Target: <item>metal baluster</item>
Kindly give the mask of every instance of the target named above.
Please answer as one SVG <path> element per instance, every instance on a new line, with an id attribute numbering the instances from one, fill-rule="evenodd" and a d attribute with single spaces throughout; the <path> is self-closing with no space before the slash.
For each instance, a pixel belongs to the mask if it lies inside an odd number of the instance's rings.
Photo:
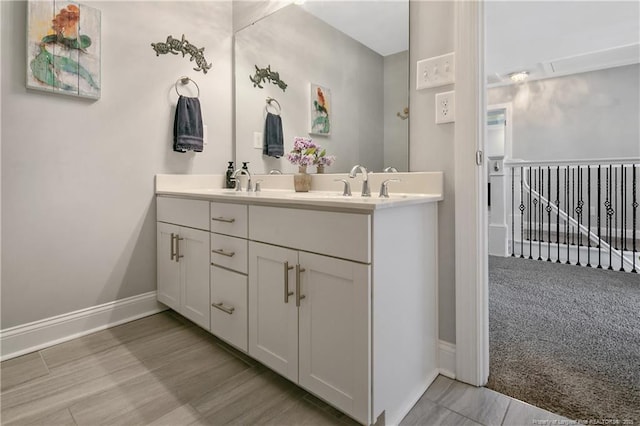
<path id="1" fill-rule="evenodd" d="M 514 202 L 515 204 L 514 195 L 514 190 L 515 168 L 511 166 L 511 191 L 512 201 L 511 222 L 512 238 L 511 243 L 512 253 L 511 257 L 515 257 L 515 238 L 514 219 L 515 213 Z"/>
<path id="2" fill-rule="evenodd" d="M 532 168 L 533 167 L 529 166 L 529 188 L 530 188 L 528 196 L 528 225 L 529 247 L 529 255 L 528 259 L 533 259 L 532 254 L 532 237 L 531 233 L 532 217 L 532 208 L 531 210 L 532 198 L 531 190 L 532 184 Z"/>
<path id="3" fill-rule="evenodd" d="M 624 164 L 620 164 L 620 211 L 620 264 L 620 272 L 624 272 L 624 245 L 625 241 L 624 234 Z"/>
<path id="4" fill-rule="evenodd" d="M 568 164 L 566 170 L 565 176 L 566 174 L 565 193 L 565 211 L 567 215 L 567 219 L 565 222 L 565 238 L 567 249 L 567 257 L 566 264 L 570 264 L 570 256 L 569 247 L 570 243 L 569 238 L 569 219 L 570 215 L 569 204 L 569 182 L 570 184 L 569 171 L 570 167 Z"/>
<path id="5" fill-rule="evenodd" d="M 568 213 L 570 217 L 574 217 L 575 207 L 575 170 L 573 167 L 571 170 L 572 179 L 571 184 L 571 210 L 566 212 Z M 571 225 L 569 227 L 571 239 L 571 244 L 575 244 L 574 235 Z"/>
<path id="6" fill-rule="evenodd" d="M 613 184 L 611 187 L 611 191 L 613 191 L 613 210 L 617 213 L 613 217 L 613 221 L 615 224 L 613 227 L 613 248 L 618 249 L 618 234 L 616 234 L 616 229 L 618 229 L 618 193 L 616 190 L 618 187 L 618 168 L 614 166 L 613 171 Z"/>
<path id="7" fill-rule="evenodd" d="M 548 252 L 547 261 L 549 262 L 551 261 L 550 254 L 551 232 L 551 226 L 550 222 L 551 210 L 550 204 L 551 194 L 551 172 L 550 167 L 547 167 L 547 195 L 548 195 L 546 211 L 547 211 L 547 223 L 548 229 L 547 236 Z"/>
<path id="8" fill-rule="evenodd" d="M 580 166 L 578 166 L 578 172 L 576 173 L 578 176 L 578 193 L 575 198 L 578 200 L 575 210 L 576 215 L 576 219 L 578 222 L 578 226 L 576 229 L 576 234 L 579 234 L 575 237 L 578 239 L 578 262 L 575 264 L 578 266 L 583 266 L 580 263 L 580 235 L 582 235 L 580 231 L 580 215 L 581 211 L 580 202 L 580 198 L 582 197 L 582 193 L 580 190 Z"/>
<path id="9" fill-rule="evenodd" d="M 591 238 L 591 216 L 590 212 L 591 204 L 591 179 L 590 166 L 587 166 L 587 204 L 588 226 L 588 234 L 587 238 L 588 242 L 588 250 L 587 254 L 588 256 L 587 263 L 586 267 L 591 267 L 590 260 Z"/>
<path id="10" fill-rule="evenodd" d="M 625 272 L 624 265 L 624 254 L 626 238 L 625 233 L 625 171 L 624 164 L 621 164 L 621 175 L 620 180 L 621 184 L 620 197 L 620 207 L 621 220 L 620 239 L 621 239 L 620 248 L 621 254 L 620 259 L 621 265 L 619 271 Z"/>
<path id="11" fill-rule="evenodd" d="M 607 178 L 607 191 L 606 189 L 607 196 L 607 200 L 605 204 L 607 208 L 607 239 L 609 246 L 609 265 L 608 269 L 613 271 L 612 264 L 612 249 L 613 247 L 611 239 L 611 233 L 612 217 L 613 211 L 611 203 L 611 192 L 613 184 L 612 177 L 612 165 L 609 165 L 609 168 Z"/>
<path id="12" fill-rule="evenodd" d="M 533 169 L 533 181 L 530 179 L 529 181 L 531 190 L 530 194 L 534 208 L 532 209 L 533 221 L 530 221 L 530 228 L 533 227 L 531 234 L 532 241 L 536 241 L 537 233 L 536 227 L 537 221 L 536 223 L 537 203 L 537 198 L 534 198 L 533 192 L 537 192 L 537 171 Z"/>
<path id="13" fill-rule="evenodd" d="M 633 201 L 632 205 L 633 209 L 632 222 L 633 227 L 632 232 L 632 237 L 633 241 L 632 246 L 632 272 L 637 274 L 636 265 L 636 235 L 637 213 L 638 203 L 637 199 L 636 174 L 636 166 L 635 163 L 632 167 L 632 179 Z"/>
<path id="14" fill-rule="evenodd" d="M 538 168 L 538 180 L 539 178 L 538 187 L 538 206 L 539 210 L 538 214 L 539 220 L 538 225 L 539 223 L 538 230 L 538 259 L 536 260 L 542 261 L 541 252 L 541 244 L 543 232 L 542 231 L 543 222 L 542 217 L 542 208 L 541 195 L 543 192 L 543 185 L 542 170 L 540 166 Z"/>
<path id="15" fill-rule="evenodd" d="M 521 174 L 520 175 L 520 187 L 521 197 L 519 209 L 521 213 L 521 251 L 520 258 L 524 258 L 524 213 L 525 205 L 524 207 L 523 188 L 523 175 L 524 177 L 523 166 L 520 169 Z"/>
<path id="16" fill-rule="evenodd" d="M 560 168 L 561 167 L 557 166 L 556 171 L 556 197 L 555 201 L 556 207 L 556 234 L 557 256 L 556 263 L 561 263 L 560 258 L 560 213 L 559 215 L 560 209 L 560 201 L 559 197 L 560 191 Z"/>
<path id="17" fill-rule="evenodd" d="M 597 184 L 597 221 L 598 243 L 598 263 L 597 268 L 602 270 L 601 261 L 601 165 L 598 165 Z"/>

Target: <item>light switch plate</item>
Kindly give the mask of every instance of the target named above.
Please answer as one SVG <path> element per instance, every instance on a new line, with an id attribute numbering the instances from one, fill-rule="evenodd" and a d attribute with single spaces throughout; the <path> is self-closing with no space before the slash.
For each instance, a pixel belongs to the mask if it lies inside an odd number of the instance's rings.
<path id="1" fill-rule="evenodd" d="M 263 136 L 262 132 L 254 132 L 253 135 L 253 148 L 256 149 L 262 149 L 263 145 Z"/>
<path id="2" fill-rule="evenodd" d="M 419 90 L 451 84 L 455 83 L 455 53 L 453 52 L 439 56 L 421 60 L 417 62 L 416 85 L 416 90 Z"/>
<path id="3" fill-rule="evenodd" d="M 435 123 L 440 124 L 454 122 L 455 120 L 455 91 L 445 92 L 436 94 L 435 99 Z"/>

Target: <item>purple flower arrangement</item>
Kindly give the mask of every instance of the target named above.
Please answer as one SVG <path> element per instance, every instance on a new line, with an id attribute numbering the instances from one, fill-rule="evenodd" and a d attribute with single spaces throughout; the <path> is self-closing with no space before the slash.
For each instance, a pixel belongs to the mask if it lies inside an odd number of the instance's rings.
<path id="1" fill-rule="evenodd" d="M 326 149 L 324 149 L 318 144 L 314 143 L 312 139 L 301 137 L 295 137 L 292 151 L 287 154 L 287 158 L 293 165 L 302 166 L 316 165 L 331 166 L 335 160 L 335 156 L 332 155 L 326 156 Z"/>

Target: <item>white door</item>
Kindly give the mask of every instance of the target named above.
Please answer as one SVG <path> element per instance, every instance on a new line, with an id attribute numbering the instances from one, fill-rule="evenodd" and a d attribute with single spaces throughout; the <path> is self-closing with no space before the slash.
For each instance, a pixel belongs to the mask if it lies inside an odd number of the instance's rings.
<path id="1" fill-rule="evenodd" d="M 209 232 L 195 229 L 180 227 L 178 241 L 176 247 L 176 253 L 179 259 L 182 289 L 181 298 L 181 308 L 180 313 L 200 326 L 208 330 L 210 329 L 210 287 L 209 283 L 210 261 L 210 254 L 209 250 L 210 240 Z"/>
<path id="2" fill-rule="evenodd" d="M 175 246 L 174 237 L 179 233 L 179 227 L 174 225 L 158 222 L 157 225 L 157 300 L 175 310 L 180 311 L 180 266 L 175 259 Z"/>
<path id="3" fill-rule="evenodd" d="M 250 241 L 249 248 L 249 354 L 285 377 L 295 382 L 298 380 L 298 314 L 295 300 L 295 267 L 298 258 L 297 251 Z"/>
<path id="4" fill-rule="evenodd" d="M 302 273 L 300 286 L 302 298 L 299 310 L 299 384 L 364 423 L 368 422 L 367 410 L 370 394 L 369 372 L 370 372 L 369 342 L 370 330 L 370 292 L 369 288 L 370 266 L 308 253 L 299 253 L 300 266 L 306 270 Z"/>

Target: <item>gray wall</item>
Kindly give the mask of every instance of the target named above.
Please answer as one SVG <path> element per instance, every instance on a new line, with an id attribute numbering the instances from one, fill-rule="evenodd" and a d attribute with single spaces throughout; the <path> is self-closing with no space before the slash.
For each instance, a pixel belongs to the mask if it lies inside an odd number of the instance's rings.
<path id="1" fill-rule="evenodd" d="M 550 160 L 591 159 L 640 156 L 640 64 L 626 66 L 556 78 L 528 82 L 523 84 L 495 88 L 488 90 L 488 104 L 512 102 L 513 107 L 513 158 L 528 160 Z"/>
<path id="2" fill-rule="evenodd" d="M 404 108 L 409 106 L 408 101 L 409 97 L 407 79 L 409 72 L 409 51 L 404 51 L 384 57 L 384 167 L 391 166 L 395 167 L 400 171 L 408 171 L 408 147 L 407 143 L 409 135 L 409 120 L 401 120 L 397 115 L 398 111 L 402 113 Z"/>
<path id="3" fill-rule="evenodd" d="M 410 142 L 410 171 L 444 171 L 444 200 L 438 204 L 438 225 L 439 321 L 439 331 L 440 339 L 455 343 L 455 246 L 454 239 L 455 235 L 454 218 L 455 207 L 454 198 L 454 123 L 444 124 L 435 124 L 435 94 L 452 90 L 454 85 L 416 91 L 415 86 L 416 77 L 415 66 L 417 60 L 445 54 L 454 51 L 454 27 L 455 17 L 454 2 L 440 1 L 411 1 L 410 6 Z"/>
<path id="4" fill-rule="evenodd" d="M 285 153 L 291 150 L 294 136 L 311 137 L 338 158 L 328 172 L 344 172 L 359 163 L 372 170 L 381 170 L 383 166 L 383 80 L 384 76 L 383 57 L 295 5 L 290 5 L 236 33 L 235 68 L 236 82 L 236 161 L 249 161 L 252 172 L 264 172 L 277 168 L 286 173 L 298 170 L 284 158 L 262 157 L 262 149 L 253 148 L 253 132 L 264 132 L 265 97 L 273 97 L 281 104 Z M 309 85 L 310 81 L 331 89 L 331 136 L 309 135 Z M 248 77 L 255 73 L 255 65 L 262 67 L 270 65 L 288 85 L 285 92 L 273 84 L 264 85 L 264 89 L 254 88 Z"/>
<path id="5" fill-rule="evenodd" d="M 154 290 L 156 285 L 155 238 L 155 215 L 153 177 L 156 173 L 221 173 L 232 154 L 231 13 L 230 3 L 120 2 L 92 3 L 103 11 L 103 99 L 94 102 L 25 91 L 24 83 L 26 3 L 1 2 L 1 56 L 17 59 L 1 63 L 2 177 L 2 328 L 24 323 Z M 415 61 L 454 50 L 454 6 L 452 2 L 411 2 L 410 93 L 411 171 L 443 170 L 445 174 L 445 200 L 439 204 L 439 301 L 440 339 L 455 343 L 455 310 L 453 166 L 454 124 L 434 125 L 434 93 L 451 90 L 452 86 L 415 92 Z M 172 116 L 176 99 L 172 84 L 183 74 L 192 76 L 200 85 L 205 123 L 209 126 L 209 142 L 203 154 L 175 154 L 170 151 Z M 192 71 L 192 64 L 174 55 L 156 57 L 148 43 L 165 39 L 170 28 L 178 27 L 203 47 L 215 67 L 206 75 Z M 83 118 L 71 133 L 61 119 L 70 116 Z M 246 12 L 235 19 L 236 3 L 233 22 L 242 27 L 251 21 Z M 120 28 L 137 28 L 123 33 Z"/>
<path id="6" fill-rule="evenodd" d="M 156 289 L 154 174 L 159 173 L 222 173 L 232 154 L 232 82 L 231 69 L 232 11 L 231 2 L 91 2 L 102 14 L 102 98 L 95 102 L 39 92 L 25 91 L 25 40 L 26 2 L 3 2 L 1 6 L 2 176 L 2 329 L 13 326 L 151 291 Z M 203 153 L 174 154 L 171 149 L 174 107 L 177 99 L 173 84 L 182 74 L 192 77 L 200 87 L 204 122 L 208 127 L 209 142 Z M 179 36 L 184 32 L 195 45 L 205 47 L 206 58 L 214 64 L 208 74 L 193 71 L 194 64 L 181 56 L 167 55 L 156 57 L 149 43 L 166 40 L 167 35 Z"/>

